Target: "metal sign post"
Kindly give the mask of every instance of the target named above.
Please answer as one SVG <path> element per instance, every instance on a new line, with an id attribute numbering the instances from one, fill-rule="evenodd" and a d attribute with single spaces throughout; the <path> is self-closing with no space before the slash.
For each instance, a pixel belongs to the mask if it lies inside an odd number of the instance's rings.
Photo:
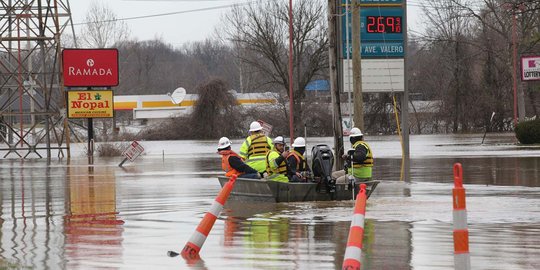
<path id="1" fill-rule="evenodd" d="M 133 141 L 130 145 L 122 154 L 122 156 L 126 157 L 124 159 L 118 166 L 121 167 L 128 159 L 132 162 L 141 154 L 144 152 L 144 147 L 137 142 L 138 141 Z"/>

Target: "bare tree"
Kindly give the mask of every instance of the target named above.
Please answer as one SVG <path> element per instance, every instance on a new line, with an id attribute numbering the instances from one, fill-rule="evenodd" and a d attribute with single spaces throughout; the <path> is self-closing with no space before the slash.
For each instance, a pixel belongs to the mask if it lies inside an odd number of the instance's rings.
<path id="1" fill-rule="evenodd" d="M 85 23 L 81 31 L 78 39 L 80 42 L 80 46 L 91 48 L 106 48 L 111 47 L 117 43 L 125 41 L 129 39 L 130 33 L 128 26 L 125 22 L 118 20 L 117 15 L 103 2 L 94 1 L 91 2 L 89 10 L 87 12 L 85 19 Z"/>
<path id="2" fill-rule="evenodd" d="M 190 43 L 180 48 L 175 48 L 161 40 L 156 40 L 123 42 L 119 46 L 121 67 L 120 72 L 120 78 L 121 84 L 118 88 L 118 93 L 127 94 L 163 94 L 171 91 L 178 87 L 183 87 L 190 93 L 196 93 L 195 88 L 202 82 L 218 77 L 231 82 L 232 87 L 238 87 L 238 74 L 232 48 L 217 40 L 211 39 L 203 41 Z"/>
<path id="3" fill-rule="evenodd" d="M 251 86 L 258 88 L 269 87 L 288 94 L 289 83 L 288 72 L 288 41 L 289 33 L 288 22 L 289 18 L 287 2 L 274 0 L 260 2 L 245 6 L 238 6 L 225 16 L 225 27 L 223 31 L 228 39 L 241 48 L 242 54 L 236 55 L 250 71 L 242 74 L 258 77 L 259 84 Z M 305 121 L 303 113 L 303 102 L 305 98 L 305 86 L 314 78 L 326 75 L 328 52 L 327 47 L 325 2 L 316 0 L 300 0 L 295 2 L 293 10 L 293 40 L 294 72 L 293 79 L 294 119 L 297 135 Z"/>
<path id="4" fill-rule="evenodd" d="M 519 44 L 518 55 L 539 52 L 540 34 L 540 1 L 500 0 L 483 0 L 482 2 L 466 0 L 451 0 L 449 1 L 432 1 L 426 4 L 424 9 L 429 19 L 430 28 L 435 30 L 427 33 L 423 40 L 427 46 L 420 56 L 426 61 L 429 71 L 414 67 L 415 81 L 422 81 L 421 87 L 430 86 L 433 92 L 439 92 L 443 102 L 441 113 L 453 116 L 444 120 L 448 124 L 452 123 L 452 131 L 484 128 L 500 130 L 507 130 L 511 128 L 512 102 L 514 98 L 512 94 L 513 58 L 513 42 L 514 36 Z M 536 102 L 538 94 L 530 89 L 526 95 L 533 112 L 536 116 Z M 496 112 L 494 126 L 489 122 L 492 111 Z M 440 79 L 429 79 L 429 75 L 434 73 L 440 74 Z M 431 85 L 436 81 L 440 81 L 439 86 Z M 444 73 L 438 73 L 437 70 L 444 70 Z M 515 26 L 513 21 L 515 15 Z"/>
<path id="5" fill-rule="evenodd" d="M 447 77 L 447 81 L 441 85 L 441 93 L 444 109 L 441 111 L 448 116 L 447 123 L 452 125 L 453 132 L 457 132 L 460 127 L 464 131 L 468 130 L 469 126 L 467 120 L 470 112 L 466 97 L 474 88 L 469 72 L 472 68 L 470 41 L 472 28 L 470 20 L 465 12 L 459 5 L 465 5 L 465 0 L 456 0 L 459 4 L 454 3 L 453 1 L 435 0 L 428 3 L 424 6 L 424 10 L 433 29 L 427 33 L 433 47 L 440 47 L 440 62 L 439 66 Z"/>
<path id="6" fill-rule="evenodd" d="M 509 129 L 510 124 L 508 119 L 512 114 L 511 102 L 514 98 L 512 94 L 512 75 L 518 77 L 518 66 L 514 66 L 514 42 L 518 45 L 516 49 L 518 57 L 540 51 L 540 0 L 523 1 L 519 0 L 485 0 L 480 8 L 475 9 L 469 5 L 460 5 L 461 8 L 467 11 L 477 24 L 476 43 L 485 62 L 481 63 L 480 68 L 483 72 L 483 83 L 482 88 L 487 88 L 486 92 L 495 93 L 491 95 L 494 105 L 492 110 L 496 112 L 495 123 L 495 128 L 499 130 Z M 527 90 L 527 84 L 518 84 L 523 90 L 534 115 L 537 115 L 537 105 L 535 101 L 539 95 L 534 91 Z M 489 112 L 483 116 L 486 127 L 491 127 L 489 123 Z"/>

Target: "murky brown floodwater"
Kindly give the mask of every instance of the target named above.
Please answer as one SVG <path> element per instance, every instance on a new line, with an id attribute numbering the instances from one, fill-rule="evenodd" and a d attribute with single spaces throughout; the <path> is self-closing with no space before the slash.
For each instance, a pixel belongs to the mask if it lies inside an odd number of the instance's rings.
<path id="1" fill-rule="evenodd" d="M 148 153 L 133 163 L 127 163 L 123 169 L 117 166 L 121 159 L 96 159 L 93 165 L 82 157 L 48 163 L 44 160 L 0 160 L 0 262 L 13 268 L 56 269 L 341 269 L 353 205 L 353 201 L 279 204 L 228 203 L 224 212 L 216 223 L 201 252 L 202 261 L 190 266 L 180 257 L 170 258 L 165 255 L 168 250 L 181 250 L 211 204 L 220 188 L 215 175 L 219 174 L 219 161 L 213 141 L 184 141 L 180 142 L 142 142 Z M 515 146 L 512 136 L 488 134 L 485 145 L 480 145 L 481 135 L 455 136 L 413 136 L 411 144 L 411 183 L 400 182 L 399 141 L 394 137 L 367 137 L 376 155 L 376 178 L 384 181 L 369 200 L 367 207 L 362 269 L 453 269 L 452 218 L 452 166 L 455 161 L 463 164 L 467 199 L 472 269 L 540 269 L 540 176 L 540 148 Z M 332 143 L 330 138 L 318 138 L 307 143 Z M 237 150 L 240 142 L 236 141 L 232 148 Z"/>

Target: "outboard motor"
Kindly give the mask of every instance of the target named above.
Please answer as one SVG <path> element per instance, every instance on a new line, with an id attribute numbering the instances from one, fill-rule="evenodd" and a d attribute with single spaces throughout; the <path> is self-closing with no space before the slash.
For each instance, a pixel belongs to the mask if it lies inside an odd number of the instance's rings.
<path id="1" fill-rule="evenodd" d="M 335 190 L 335 180 L 331 176 L 332 170 L 334 163 L 334 157 L 331 149 L 328 145 L 322 144 L 318 144 L 312 148 L 312 166 L 313 176 L 320 179 L 319 184 L 319 190 L 322 191 L 324 190 L 328 193 L 333 197 Z"/>

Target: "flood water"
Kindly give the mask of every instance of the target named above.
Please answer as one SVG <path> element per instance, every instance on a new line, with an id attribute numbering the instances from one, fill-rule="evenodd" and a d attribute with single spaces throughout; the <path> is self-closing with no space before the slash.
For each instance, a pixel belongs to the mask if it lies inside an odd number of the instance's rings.
<path id="1" fill-rule="evenodd" d="M 229 202 L 221 216 L 216 222 L 200 253 L 202 260 L 196 263 L 188 263 L 180 257 L 170 258 L 166 252 L 181 250 L 209 208 L 220 189 L 216 176 L 220 174 L 220 157 L 215 153 L 216 141 L 175 141 L 171 142 L 141 142 L 147 153 L 132 163 L 126 162 L 123 168 L 117 167 L 122 158 L 96 158 L 92 164 L 81 154 L 85 145 L 73 145 L 72 160 L 0 160 L 0 267 L 44 269 L 341 269 L 354 202 L 350 201 L 266 204 Z M 362 269 L 453 269 L 452 211 L 453 163 L 462 162 L 466 192 L 472 269 L 540 269 L 540 147 L 518 146 L 512 134 L 488 134 L 484 144 L 480 144 L 483 134 L 454 136 L 424 135 L 411 137 L 411 183 L 400 181 L 401 148 L 396 136 L 374 136 L 365 138 L 373 149 L 375 157 L 374 178 L 383 181 L 369 199 L 366 214 Z M 323 143 L 332 144 L 332 138 L 308 139 L 308 144 Z M 235 140 L 232 149 L 238 151 L 241 141 Z"/>

